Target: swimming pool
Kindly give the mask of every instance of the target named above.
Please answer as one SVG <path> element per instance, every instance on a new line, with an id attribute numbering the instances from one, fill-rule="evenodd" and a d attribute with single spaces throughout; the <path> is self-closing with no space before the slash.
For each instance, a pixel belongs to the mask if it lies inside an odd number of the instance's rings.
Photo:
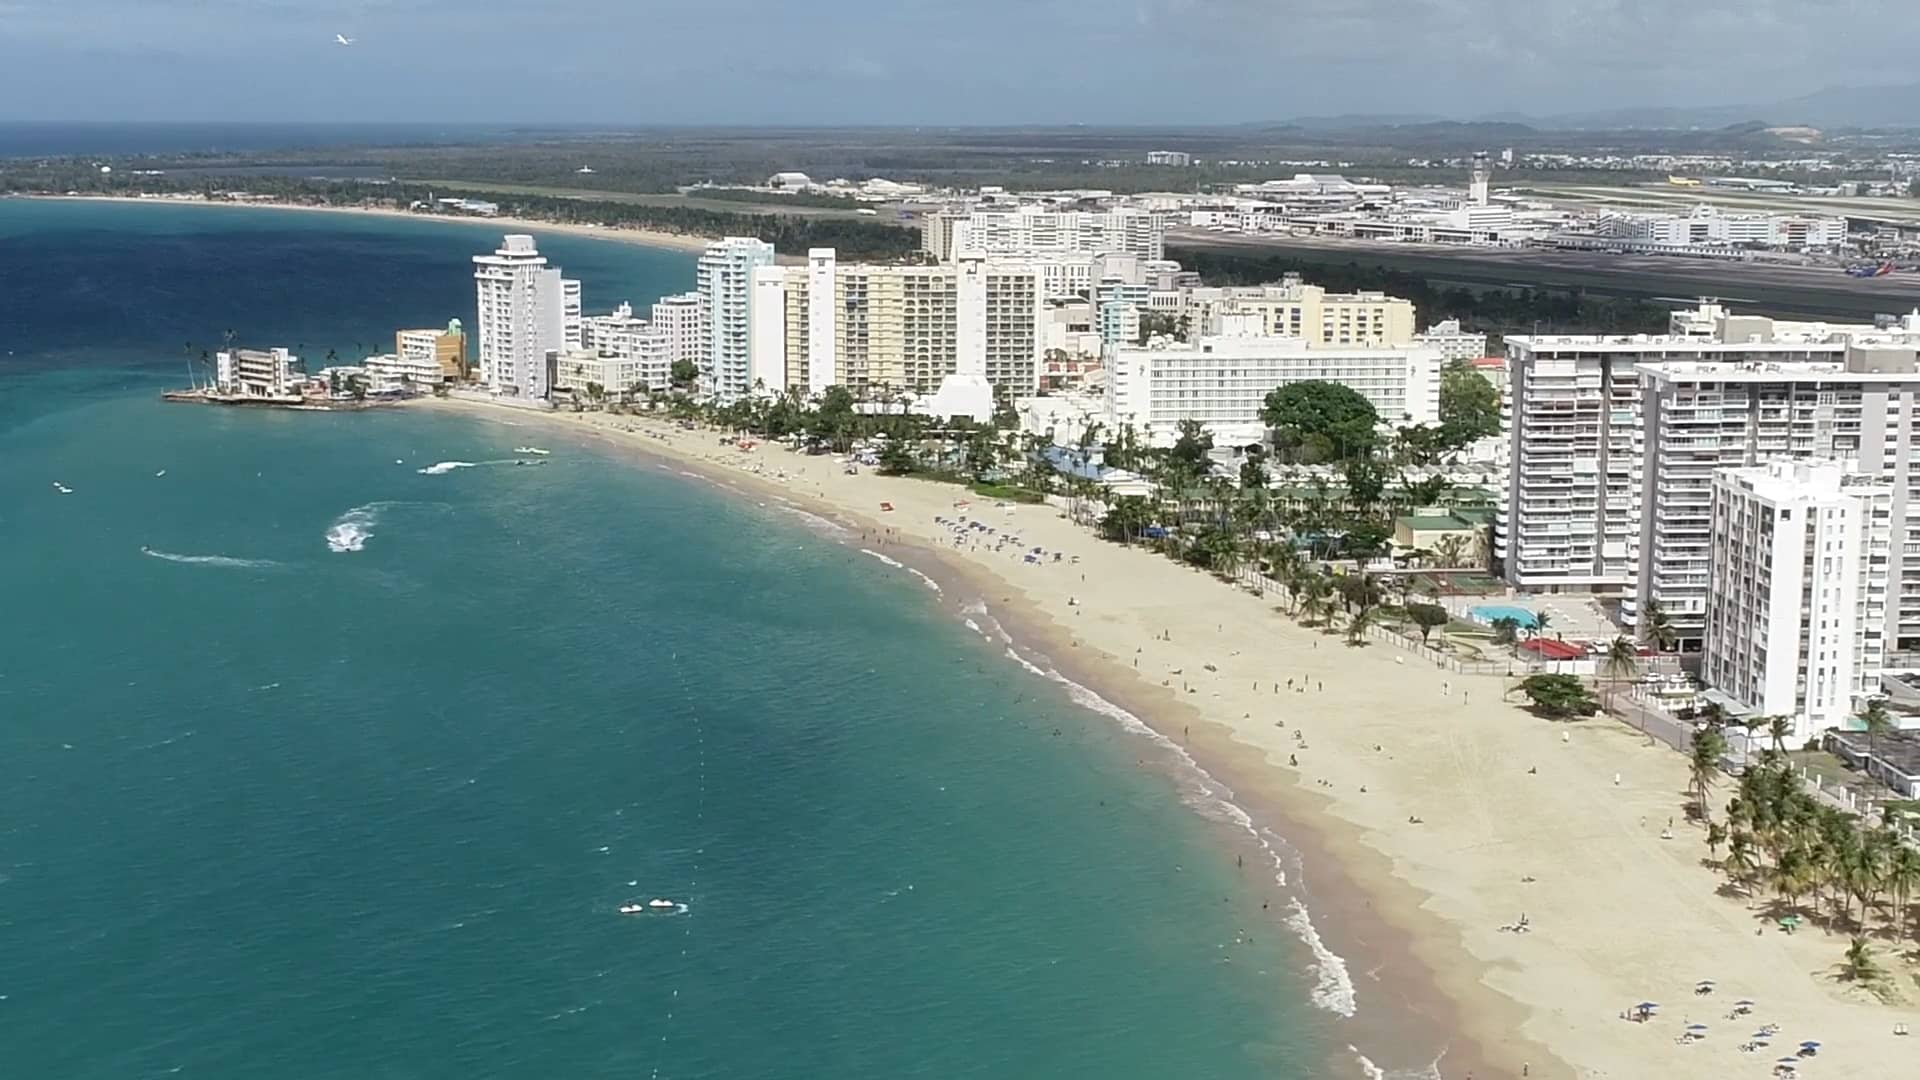
<path id="1" fill-rule="evenodd" d="M 1470 609 L 1470 613 L 1478 620 L 1490 625 L 1501 618 L 1512 618 L 1521 629 L 1530 629 L 1535 627 L 1537 623 L 1536 615 L 1527 609 L 1509 605 L 1479 605 Z"/>

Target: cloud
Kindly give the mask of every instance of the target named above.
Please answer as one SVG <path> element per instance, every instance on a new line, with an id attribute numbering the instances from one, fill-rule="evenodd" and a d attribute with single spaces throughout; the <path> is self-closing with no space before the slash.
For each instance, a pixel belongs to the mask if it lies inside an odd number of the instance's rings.
<path id="1" fill-rule="evenodd" d="M 1906 0 L 1855 0 L 1840 6 L 1793 0 L 1195 0 L 914 0 L 826 5 L 777 0 L 220 0 L 0 0 L 0 98 L 88 118 L 157 117 L 632 121 L 1005 122 L 1234 123 L 1330 112 L 1546 112 L 1647 104 L 1705 104 L 1780 99 L 1831 84 L 1912 81 L 1920 31 Z M 70 92 L 72 66 L 108 55 L 132 58 L 113 81 Z M 245 94 L 216 91 L 211 73 L 238 62 L 252 66 Z M 360 39 L 353 51 L 329 47 L 336 31 Z M 59 84 L 61 100 L 45 102 L 44 86 Z"/>

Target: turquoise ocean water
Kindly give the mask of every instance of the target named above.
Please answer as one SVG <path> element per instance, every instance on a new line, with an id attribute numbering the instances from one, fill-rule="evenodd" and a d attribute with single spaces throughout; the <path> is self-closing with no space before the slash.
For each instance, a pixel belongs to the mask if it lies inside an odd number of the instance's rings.
<path id="1" fill-rule="evenodd" d="M 802 520 L 606 449 L 559 444 L 544 468 L 497 464 L 525 435 L 456 415 L 245 413 L 159 404 L 155 391 L 185 381 L 182 349 L 235 329 L 244 341 L 350 353 L 398 327 L 471 316 L 467 257 L 498 239 L 490 229 L 246 210 L 0 202 L 0 1069 L 22 1077 L 480 1078 L 1305 1077 L 1326 1075 L 1329 1047 L 1299 947 L 1259 918 L 1261 894 L 1166 778 L 1136 765 L 1142 740 L 1018 668 L 920 584 Z M 690 287 L 688 255 L 554 236 L 541 247 L 585 282 L 589 310 Z M 689 905 L 680 916 L 620 917 L 617 905 L 661 895 Z M 441 460 L 482 463 L 430 476 L 416 471 Z"/>

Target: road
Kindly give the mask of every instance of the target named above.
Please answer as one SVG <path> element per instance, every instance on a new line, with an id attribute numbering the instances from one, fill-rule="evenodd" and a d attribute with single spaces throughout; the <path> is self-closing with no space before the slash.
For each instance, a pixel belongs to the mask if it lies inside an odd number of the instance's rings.
<path id="1" fill-rule="evenodd" d="M 1643 299 L 1704 296 L 1721 297 L 1737 310 L 1788 317 L 1867 322 L 1876 314 L 1902 314 L 1920 305 L 1920 273 L 1903 272 L 1881 278 L 1854 279 L 1834 268 L 1766 266 L 1677 257 L 1505 248 L 1440 247 L 1270 235 L 1249 235 L 1170 229 L 1167 246 L 1254 255 L 1272 255 L 1334 263 L 1371 263 L 1422 276 L 1436 283 L 1476 287 L 1522 287 L 1579 290 L 1598 295 Z"/>

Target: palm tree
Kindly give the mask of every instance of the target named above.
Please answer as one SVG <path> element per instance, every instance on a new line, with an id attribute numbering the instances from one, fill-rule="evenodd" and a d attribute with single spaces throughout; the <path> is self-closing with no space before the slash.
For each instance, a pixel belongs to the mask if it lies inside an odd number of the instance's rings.
<path id="1" fill-rule="evenodd" d="M 1638 665 L 1638 653 L 1633 643 L 1623 636 L 1617 636 L 1609 645 L 1604 658 L 1603 668 L 1609 677 L 1609 707 L 1621 676 L 1631 678 L 1636 674 Z"/>
<path id="2" fill-rule="evenodd" d="M 1884 698 L 1874 697 L 1869 700 L 1860 717 L 1869 740 L 1869 759 L 1875 756 L 1878 736 L 1892 732 L 1894 726 Z"/>
<path id="3" fill-rule="evenodd" d="M 1887 866 L 1885 880 L 1895 902 L 1893 919 L 1895 932 L 1900 932 L 1904 928 L 1907 905 L 1914 891 L 1920 888 L 1920 851 L 1906 844 L 1900 844 L 1892 853 Z"/>
<path id="4" fill-rule="evenodd" d="M 1710 856 L 1717 857 L 1717 848 L 1722 844 L 1728 842 L 1728 829 L 1719 822 L 1710 822 L 1706 839 L 1710 850 Z"/>
<path id="5" fill-rule="evenodd" d="M 1661 651 L 1672 651 L 1680 642 L 1680 634 L 1674 633 L 1674 626 L 1667 621 L 1667 611 L 1661 610 L 1661 601 L 1648 599 L 1640 609 L 1640 627 L 1647 643 Z"/>
<path id="6" fill-rule="evenodd" d="M 1709 819 L 1708 794 L 1727 749 L 1725 736 L 1716 727 L 1706 727 L 1694 732 L 1689 760 L 1690 772 L 1690 789 L 1694 795 L 1697 816 L 1703 820 Z"/>
<path id="7" fill-rule="evenodd" d="M 1760 866 L 1753 845 L 1752 835 L 1744 830 L 1735 829 L 1728 839 L 1729 853 L 1722 865 L 1731 880 L 1745 889 L 1750 890 L 1753 878 Z"/>
<path id="8" fill-rule="evenodd" d="M 1534 615 L 1530 636 L 1536 637 L 1548 629 L 1550 622 L 1550 615 L 1542 610 Z"/>
<path id="9" fill-rule="evenodd" d="M 1362 646 L 1365 642 L 1366 631 L 1374 621 L 1377 609 L 1372 607 L 1361 607 L 1349 617 L 1347 634 L 1348 644 L 1354 646 Z"/>
<path id="10" fill-rule="evenodd" d="M 1794 727 L 1793 717 L 1785 715 L 1779 715 L 1768 718 L 1768 734 L 1772 741 L 1774 750 L 1784 755 L 1786 739 L 1793 733 Z"/>
<path id="11" fill-rule="evenodd" d="M 1841 977 L 1849 982 L 1866 983 L 1877 980 L 1881 973 L 1866 938 L 1858 935 L 1851 937 L 1841 968 Z"/>

